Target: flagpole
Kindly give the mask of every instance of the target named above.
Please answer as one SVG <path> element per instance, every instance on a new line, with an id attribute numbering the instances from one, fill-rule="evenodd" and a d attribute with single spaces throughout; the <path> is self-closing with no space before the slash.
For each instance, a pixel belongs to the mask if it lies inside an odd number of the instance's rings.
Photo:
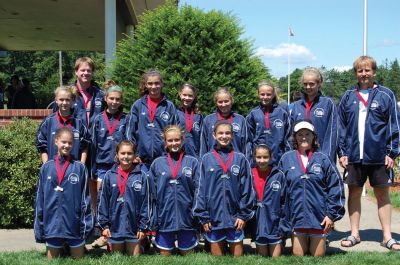
<path id="1" fill-rule="evenodd" d="M 367 0 L 364 0 L 364 22 L 363 39 L 363 54 L 364 56 L 367 55 L 367 21 L 368 15 Z"/>
<path id="2" fill-rule="evenodd" d="M 290 37 L 292 36 L 292 32 L 290 26 L 288 29 L 288 55 L 287 53 L 288 61 L 288 96 L 287 100 L 289 106 L 290 103 Z"/>

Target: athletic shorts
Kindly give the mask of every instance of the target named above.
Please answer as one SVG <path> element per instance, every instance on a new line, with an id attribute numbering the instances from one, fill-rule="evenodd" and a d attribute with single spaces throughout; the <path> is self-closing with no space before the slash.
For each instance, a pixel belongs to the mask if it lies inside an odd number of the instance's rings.
<path id="1" fill-rule="evenodd" d="M 314 229 L 302 228 L 298 228 L 293 230 L 293 235 L 300 236 L 305 236 L 318 237 L 323 238 L 328 236 L 328 233 L 323 229 Z"/>
<path id="2" fill-rule="evenodd" d="M 363 187 L 368 177 L 369 182 L 372 187 L 378 187 L 391 186 L 393 181 L 390 177 L 391 174 L 388 174 L 389 171 L 387 170 L 385 165 L 362 165 L 360 162 L 355 164 L 349 164 L 347 167 L 348 176 L 347 174 L 346 184 L 349 186 Z"/>
<path id="3" fill-rule="evenodd" d="M 186 251 L 190 250 L 197 246 L 198 244 L 198 237 L 196 231 L 192 230 L 179 230 L 181 231 L 167 232 L 157 232 L 155 238 L 155 243 L 156 245 L 159 249 L 171 251 L 175 248 L 175 241 L 177 241 L 177 245 L 179 250 Z"/>
<path id="4" fill-rule="evenodd" d="M 136 236 L 133 236 L 129 237 L 114 237 L 108 238 L 108 242 L 112 244 L 116 244 L 131 243 L 139 243 L 139 242 Z"/>
<path id="5" fill-rule="evenodd" d="M 280 244 L 283 242 L 280 238 L 272 238 L 260 237 L 255 240 L 255 244 L 259 246 L 275 245 Z"/>
<path id="6" fill-rule="evenodd" d="M 51 248 L 55 248 L 60 249 L 58 248 L 63 248 L 65 243 L 69 245 L 70 248 L 77 248 L 85 245 L 85 240 L 81 239 L 76 239 L 58 238 L 49 238 L 45 240 L 46 244 L 46 246 Z"/>
<path id="7" fill-rule="evenodd" d="M 244 231 L 242 230 L 237 230 L 234 228 L 229 229 L 210 230 L 212 231 L 204 234 L 204 236 L 208 242 L 213 243 L 217 243 L 225 240 L 229 243 L 236 243 L 241 242 L 244 238 Z"/>

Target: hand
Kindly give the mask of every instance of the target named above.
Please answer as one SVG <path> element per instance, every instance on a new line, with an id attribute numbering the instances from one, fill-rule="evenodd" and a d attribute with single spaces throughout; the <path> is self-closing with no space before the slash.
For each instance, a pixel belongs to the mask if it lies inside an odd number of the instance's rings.
<path id="1" fill-rule="evenodd" d="M 334 222 L 328 217 L 326 216 L 323 220 L 321 224 L 321 226 L 324 226 L 324 230 L 327 232 L 330 232 L 332 230 Z"/>
<path id="2" fill-rule="evenodd" d="M 237 218 L 235 222 L 236 231 L 237 230 L 243 230 L 244 226 L 245 226 L 245 221 L 241 220 L 243 219 Z"/>
<path id="3" fill-rule="evenodd" d="M 112 237 L 111 236 L 110 230 L 108 229 L 106 229 L 102 231 L 102 235 L 108 238 Z"/>
<path id="4" fill-rule="evenodd" d="M 139 156 L 136 156 L 133 160 L 134 165 L 136 163 L 141 164 L 142 162 L 142 161 Z"/>
<path id="5" fill-rule="evenodd" d="M 138 231 L 137 234 L 137 238 L 139 241 L 144 239 L 146 236 L 144 232 L 140 231 Z"/>
<path id="6" fill-rule="evenodd" d="M 390 169 L 394 167 L 394 161 L 391 157 L 387 156 L 385 158 L 385 164 L 387 169 Z"/>
<path id="7" fill-rule="evenodd" d="M 203 228 L 205 232 L 211 232 L 211 223 L 207 223 L 203 225 Z"/>
<path id="8" fill-rule="evenodd" d="M 347 168 L 348 162 L 348 157 L 346 156 L 342 156 L 339 160 L 341 166 L 345 169 Z"/>

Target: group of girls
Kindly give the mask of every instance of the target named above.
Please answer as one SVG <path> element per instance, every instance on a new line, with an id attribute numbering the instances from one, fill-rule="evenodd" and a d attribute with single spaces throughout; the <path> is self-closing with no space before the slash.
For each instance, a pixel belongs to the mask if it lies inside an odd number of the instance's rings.
<path id="1" fill-rule="evenodd" d="M 57 256 L 64 244 L 68 244 L 74 257 L 82 257 L 85 238 L 94 225 L 93 216 L 102 231 L 102 241 L 98 245 L 110 244 L 112 250 L 136 255 L 141 252 L 141 243 L 146 239 L 149 231 L 155 232 L 154 243 L 162 255 L 170 255 L 176 245 L 182 254 L 190 253 L 198 244 L 199 230 L 203 232 L 213 255 L 222 255 L 227 243 L 233 256 L 242 256 L 245 224 L 251 230 L 259 254 L 277 256 L 281 255 L 283 239 L 292 235 L 294 255 L 303 255 L 308 252 L 314 255 L 324 255 L 326 237 L 335 221 L 341 218 L 344 213 L 343 183 L 327 151 L 337 142 L 326 135 L 337 126 L 322 123 L 337 120 L 325 118 L 336 115 L 335 107 L 325 108 L 330 101 L 319 93 L 322 81 L 321 75 L 314 67 L 303 73 L 304 99 L 296 103 L 291 114 L 279 105 L 275 87 L 263 81 L 258 87 L 259 106 L 253 109 L 246 118 L 233 111 L 233 97 L 227 88 L 218 88 L 214 96 L 216 111 L 204 118 L 198 111 L 197 100 L 198 90 L 187 82 L 179 90 L 181 105 L 178 109 L 161 91 L 164 84 L 161 74 L 154 69 L 143 74 L 139 89 L 140 98 L 134 102 L 128 115 L 122 112 L 122 89 L 111 81 L 106 83 L 104 94 L 92 80 L 93 62 L 88 58 L 79 58 L 75 70 L 77 80 L 74 87 L 60 87 L 55 90 L 56 111 L 43 121 L 38 133 L 37 146 L 44 164 L 41 168 L 35 214 L 35 235 L 37 241 L 46 243 L 48 258 Z M 87 194 L 90 185 L 91 200 Z"/>

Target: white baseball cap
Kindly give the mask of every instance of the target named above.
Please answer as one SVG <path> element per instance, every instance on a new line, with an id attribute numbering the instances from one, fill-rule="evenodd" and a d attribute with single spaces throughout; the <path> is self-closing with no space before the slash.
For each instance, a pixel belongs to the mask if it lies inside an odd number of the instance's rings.
<path id="1" fill-rule="evenodd" d="M 314 127 L 310 122 L 306 121 L 302 121 L 298 123 L 294 126 L 294 131 L 295 133 L 302 129 L 307 129 L 313 132 L 314 132 Z"/>

